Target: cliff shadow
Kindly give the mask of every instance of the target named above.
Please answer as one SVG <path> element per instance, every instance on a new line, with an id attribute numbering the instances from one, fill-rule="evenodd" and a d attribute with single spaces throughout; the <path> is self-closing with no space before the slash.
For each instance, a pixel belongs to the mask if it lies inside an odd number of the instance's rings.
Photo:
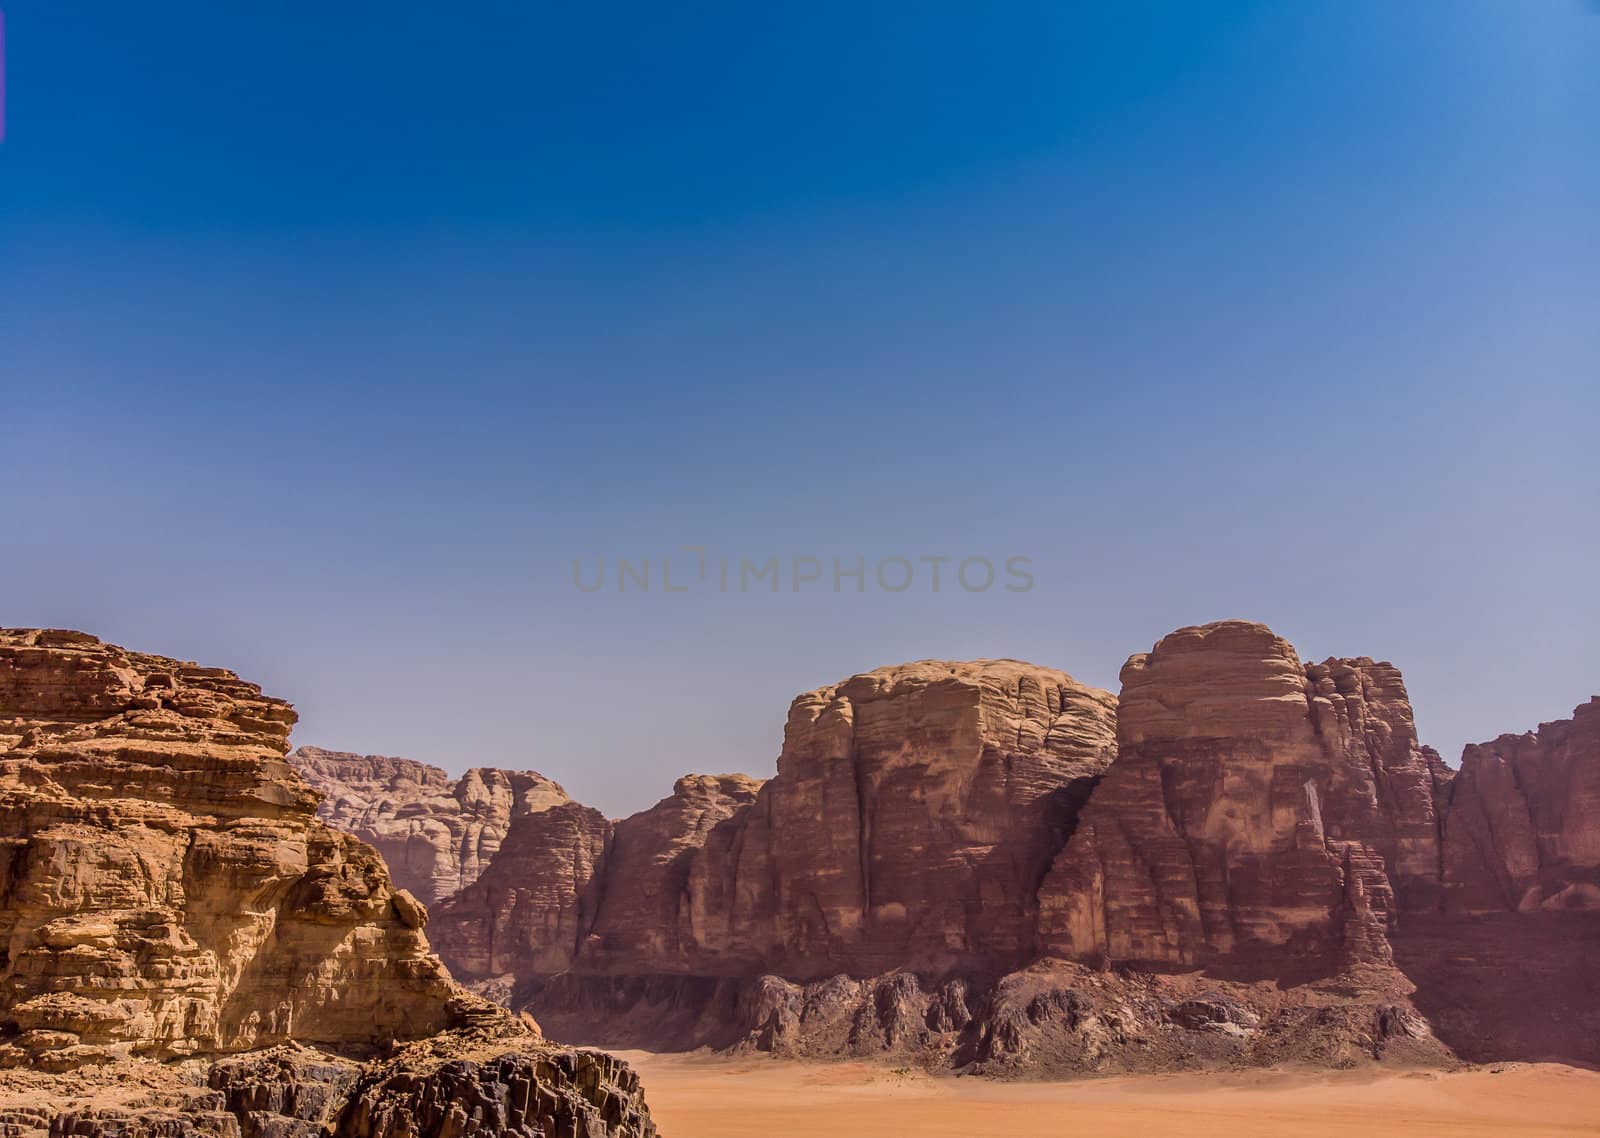
<path id="1" fill-rule="evenodd" d="M 1406 916 L 1394 941 L 1396 963 L 1417 988 L 1413 1000 L 1444 1043 L 1463 1059 L 1475 1062 L 1515 1061 L 1564 1063 L 1600 1071 L 1600 912 L 1542 912 L 1497 914 L 1468 918 Z"/>

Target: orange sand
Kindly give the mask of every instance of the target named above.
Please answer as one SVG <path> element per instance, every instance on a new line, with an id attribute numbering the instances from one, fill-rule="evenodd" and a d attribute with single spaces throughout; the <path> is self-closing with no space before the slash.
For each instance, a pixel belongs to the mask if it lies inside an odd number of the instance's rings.
<path id="1" fill-rule="evenodd" d="M 936 1077 L 856 1063 L 806 1064 L 623 1052 L 642 1074 L 653 1115 L 665 1138 L 972 1138 L 977 1134 L 1002 1138 L 1167 1138 L 1245 1138 L 1320 1135 L 1372 1138 L 1445 1134 L 1453 1138 L 1600 1135 L 1600 1073 L 1549 1064 L 1518 1064 L 1452 1073 L 1422 1072 L 1388 1075 L 1273 1072 L 1139 1077 L 1052 1083 L 1006 1083 L 974 1078 Z"/>

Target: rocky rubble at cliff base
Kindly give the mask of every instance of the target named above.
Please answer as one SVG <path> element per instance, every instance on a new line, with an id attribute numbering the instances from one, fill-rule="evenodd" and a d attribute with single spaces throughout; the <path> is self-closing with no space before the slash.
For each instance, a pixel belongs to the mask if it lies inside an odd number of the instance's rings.
<path id="1" fill-rule="evenodd" d="M 1148 1073 L 1219 1067 L 1309 1064 L 1342 1069 L 1379 1062 L 1404 1065 L 1449 1065 L 1455 1058 L 1411 1003 L 1411 986 L 1388 970 L 1284 988 L 1272 982 L 1239 983 L 1197 973 L 1169 975 L 1124 971 L 1104 972 L 1061 961 L 1045 961 L 994 981 L 961 978 L 934 982 L 904 971 L 860 980 L 843 975 L 802 985 L 775 976 L 717 981 L 681 977 L 605 978 L 563 975 L 523 991 L 522 1002 L 550 1009 L 551 1030 L 606 1047 L 681 1050 L 709 1047 L 729 1053 L 759 1052 L 792 1059 L 880 1058 L 945 1071 L 1001 1076 Z"/>

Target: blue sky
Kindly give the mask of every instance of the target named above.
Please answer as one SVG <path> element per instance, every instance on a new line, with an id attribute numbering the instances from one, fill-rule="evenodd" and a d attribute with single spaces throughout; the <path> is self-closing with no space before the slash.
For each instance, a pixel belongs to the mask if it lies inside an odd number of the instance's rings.
<path id="1" fill-rule="evenodd" d="M 1558 717 L 1600 688 L 1599 464 L 1600 10 L 1581 0 L 1193 4 L 645 5 L 219 5 L 6 3 L 7 133 L 0 152 L 0 501 L 5 504 L 0 623 L 79 626 L 120 643 L 233 667 L 301 707 L 298 741 L 469 765 L 534 766 L 613 814 L 649 805 L 685 770 L 770 770 L 793 694 L 879 664 L 924 657 L 1020 656 L 1113 688 L 1121 661 L 1176 626 L 1235 615 L 1268 621 L 1309 657 L 1372 654 L 1404 669 L 1424 736 L 1453 760 L 1462 744 Z M 662 557 L 688 544 L 737 558 L 1030 557 L 1031 591 L 794 591 L 578 592 L 573 559 Z"/>

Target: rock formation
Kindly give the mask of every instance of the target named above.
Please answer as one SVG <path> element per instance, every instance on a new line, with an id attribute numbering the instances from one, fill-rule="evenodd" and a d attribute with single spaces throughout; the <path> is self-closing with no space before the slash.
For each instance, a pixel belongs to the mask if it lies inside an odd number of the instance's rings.
<path id="1" fill-rule="evenodd" d="M 650 1135 L 654 1132 L 631 1072 L 610 1057 L 562 1050 L 544 1042 L 531 1025 L 457 987 L 428 946 L 424 905 L 393 884 L 377 851 L 316 819 L 317 795 L 284 760 L 294 709 L 227 671 L 116 648 L 77 632 L 0 629 L 0 1067 L 0 1125 L 6 1134 L 277 1138 L 457 1135 L 478 1124 L 506 1134 Z M 305 1043 L 367 1054 L 408 1040 L 424 1040 L 370 1065 L 308 1051 Z"/>
<path id="2" fill-rule="evenodd" d="M 600 1052 L 556 1047 L 534 1036 L 456 1030 L 405 1046 L 388 1058 L 361 1062 L 291 1043 L 207 1064 L 197 1061 L 162 1064 L 125 1060 L 53 1078 L 15 1071 L 0 1077 L 0 1127 L 9 1138 L 452 1138 L 463 1134 L 504 1135 L 513 1138 L 584 1135 L 594 1138 L 653 1138 L 655 1131 L 636 1075 L 620 1060 Z"/>
<path id="3" fill-rule="evenodd" d="M 1302 665 L 1291 646 L 1262 625 L 1230 621 L 1175 632 L 1124 666 L 1118 718 L 1118 760 L 1085 808 L 1076 831 L 1040 889 L 1041 937 L 1046 952 L 1073 959 L 1170 968 L 1230 968 L 1255 978 L 1320 975 L 1354 963 L 1389 961 L 1388 937 L 1397 909 L 1437 906 L 1440 881 L 1434 762 L 1417 743 L 1410 706 L 1397 669 L 1365 658 Z"/>
<path id="4" fill-rule="evenodd" d="M 616 825 L 601 847 L 599 819 L 552 811 L 515 820 L 502 852 L 481 880 L 440 909 L 437 928 L 452 966 L 463 976 L 485 980 L 509 969 L 524 978 L 570 971 L 596 976 L 748 977 L 769 970 L 804 980 L 845 972 L 868 976 L 900 967 L 1005 969 L 1029 958 L 1034 948 L 1034 891 L 1086 794 L 1113 756 L 1115 700 L 1059 672 L 1011 661 L 927 662 L 877 670 L 801 696 L 792 704 L 777 776 L 763 785 L 742 776 L 690 776 L 679 781 L 671 798 Z"/>
<path id="5" fill-rule="evenodd" d="M 1592 826 L 1600 760 L 1593 703 L 1570 722 L 1471 749 L 1459 776 L 1420 742 L 1399 670 L 1363 656 L 1308 664 L 1263 625 L 1229 621 L 1177 631 L 1124 666 L 1120 700 L 1059 674 L 1008 660 L 882 668 L 796 699 L 773 780 L 689 776 L 654 808 L 611 826 L 574 808 L 520 818 L 484 879 L 446 906 L 436 929 L 459 972 L 558 1028 L 625 1045 L 751 1047 L 792 1055 L 887 1054 L 970 1069 L 1147 1070 L 1210 1062 L 1441 1060 L 1450 1053 L 1492 1055 L 1473 1040 L 1499 1029 L 1524 1053 L 1556 1037 L 1536 1023 L 1528 993 L 1500 1001 L 1506 958 L 1488 942 L 1525 936 L 1544 955 L 1529 966 L 1568 1002 L 1593 974 L 1580 947 L 1593 936 L 1569 924 L 1492 933 L 1453 927 L 1447 914 L 1591 906 L 1597 879 Z M 1587 1060 L 1592 1049 L 1579 1030 L 1560 1035 L 1551 1054 Z M 1449 1027 L 1448 1047 L 1419 1007 Z M 1469 1005 L 1453 992 L 1465 980 L 1477 995 Z"/>
<path id="6" fill-rule="evenodd" d="M 1578 707 L 1571 719 L 1542 724 L 1536 732 L 1501 736 L 1494 741 L 1467 747 L 1452 792 L 1444 833 L 1444 883 L 1450 912 L 1464 914 L 1542 910 L 1600 910 L 1600 696 Z"/>
<path id="7" fill-rule="evenodd" d="M 740 823 L 727 824 L 753 804 L 762 783 L 745 775 L 689 775 L 678 780 L 671 795 L 652 807 L 616 824 L 607 856 L 605 888 L 583 946 L 585 966 L 595 971 L 634 972 L 641 970 L 672 972 L 689 971 L 698 957 L 701 940 L 721 906 L 691 888 L 691 875 L 696 858 L 712 845 L 711 859 L 724 866 Z"/>
<path id="8" fill-rule="evenodd" d="M 1011 966 L 1032 955 L 1036 886 L 1090 788 L 1114 756 L 1115 698 L 1059 672 L 1009 660 L 964 663 L 926 662 L 879 669 L 800 696 L 791 704 L 776 776 L 765 785 L 729 840 L 729 857 L 710 845 L 690 870 L 692 926 L 705 930 L 699 950 L 727 974 L 760 968 L 803 980 L 844 972 L 868 976 L 904 967 L 930 971 Z"/>
<path id="9" fill-rule="evenodd" d="M 329 751 L 313 747 L 299 747 L 287 760 L 323 797 L 317 816 L 334 828 L 350 833 L 379 850 L 395 882 L 430 906 L 475 881 L 501 846 L 512 818 L 544 810 L 570 800 L 560 786 L 536 772 L 473 768 L 456 780 L 437 767 L 407 759 Z"/>
<path id="10" fill-rule="evenodd" d="M 128 1054 L 167 1056 L 244 1049 L 297 1039 L 333 1044 L 425 1035 L 450 1025 L 456 990 L 422 934 L 424 908 L 392 883 L 374 850 L 314 820 L 316 797 L 282 760 L 295 712 L 229 672 L 118 649 L 78 633 L 10 630 L 0 634 L 0 938 L 6 949 L 0 980 L 0 1015 L 16 1032 L 0 1050 L 0 1061 L 68 1065 Z"/>
<path id="11" fill-rule="evenodd" d="M 972 1071 L 1142 1071 L 1215 1064 L 1527 1057 L 1599 1062 L 1593 945 L 1600 902 L 1600 699 L 1580 708 L 1573 719 L 1469 749 L 1459 774 L 1420 742 L 1399 670 L 1363 656 L 1306 665 L 1288 643 L 1259 624 L 1230 621 L 1176 631 L 1124 666 L 1120 700 L 1047 669 L 1010 661 L 926 662 L 870 671 L 794 700 L 775 777 L 685 776 L 657 806 L 616 823 L 572 801 L 511 815 L 500 848 L 479 877 L 437 906 L 430 931 L 457 975 L 560 1032 L 621 1046 L 752 1048 L 792 1056 L 877 1055 Z M 359 792 L 388 826 L 414 825 L 426 794 L 391 789 L 425 777 L 385 772 L 391 790 Z M 460 1094 L 480 1076 L 449 1074 Z"/>
<path id="12" fill-rule="evenodd" d="M 604 882 L 600 878 L 613 825 L 598 811 L 570 802 L 514 820 L 506 841 L 486 872 L 474 883 L 445 901 L 435 912 L 435 930 L 447 947 L 449 963 L 461 976 L 479 978 L 562 972 L 572 966 L 594 920 Z"/>

